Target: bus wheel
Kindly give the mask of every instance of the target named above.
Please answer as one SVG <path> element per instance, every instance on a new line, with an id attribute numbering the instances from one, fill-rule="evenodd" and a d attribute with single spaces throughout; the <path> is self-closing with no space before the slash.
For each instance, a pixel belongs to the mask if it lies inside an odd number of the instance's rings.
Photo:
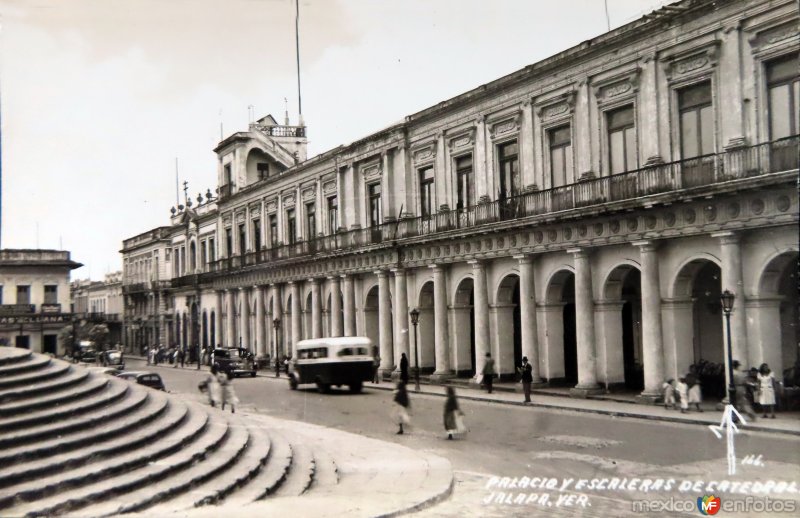
<path id="1" fill-rule="evenodd" d="M 291 376 L 289 379 L 290 387 L 291 390 L 297 390 L 298 386 L 298 383 L 295 377 Z"/>
<path id="2" fill-rule="evenodd" d="M 350 391 L 352 393 L 360 393 L 362 390 L 362 386 L 363 386 L 361 382 L 358 382 L 353 384 L 349 385 Z"/>
<path id="3" fill-rule="evenodd" d="M 319 381 L 317 383 L 317 387 L 319 392 L 324 394 L 328 393 L 330 389 L 330 385 Z"/>

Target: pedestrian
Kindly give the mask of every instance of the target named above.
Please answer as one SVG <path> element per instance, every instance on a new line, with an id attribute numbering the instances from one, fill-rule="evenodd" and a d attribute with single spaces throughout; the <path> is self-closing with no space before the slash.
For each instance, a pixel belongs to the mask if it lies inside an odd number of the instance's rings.
<path id="1" fill-rule="evenodd" d="M 676 391 L 679 397 L 681 413 L 686 413 L 688 409 L 688 392 L 689 388 L 684 377 L 680 377 L 676 386 Z"/>
<path id="2" fill-rule="evenodd" d="M 495 375 L 495 365 L 490 353 L 488 351 L 485 356 L 485 360 L 482 372 L 483 378 L 483 382 L 487 389 L 489 395 L 492 393 L 492 382 Z"/>
<path id="3" fill-rule="evenodd" d="M 664 404 L 665 409 L 675 409 L 676 405 L 674 379 L 669 379 L 662 384 L 662 392 Z"/>
<path id="4" fill-rule="evenodd" d="M 447 393 L 444 408 L 444 425 L 448 440 L 452 440 L 455 434 L 462 434 L 466 432 L 466 428 L 463 422 L 463 413 L 459 407 L 454 388 L 448 385 L 446 392 Z"/>
<path id="5" fill-rule="evenodd" d="M 704 412 L 700 407 L 700 403 L 702 402 L 702 398 L 701 387 L 699 377 L 693 374 L 688 374 L 686 380 L 687 378 L 687 385 L 689 386 L 688 395 L 688 405 L 695 405 L 698 412 Z"/>
<path id="6" fill-rule="evenodd" d="M 381 382 L 380 381 L 379 371 L 381 359 L 376 349 L 374 356 L 373 363 L 373 383 L 377 384 Z"/>
<path id="7" fill-rule="evenodd" d="M 276 354 L 274 368 L 275 366 L 275 377 L 278 378 L 280 377 L 280 373 L 281 363 L 279 356 L 279 355 Z"/>
<path id="8" fill-rule="evenodd" d="M 767 419 L 769 413 L 771 413 L 771 418 L 775 419 L 775 402 L 774 375 L 771 371 L 767 363 L 762 363 L 757 377 L 759 386 L 759 395 L 758 400 L 763 410 L 763 417 Z"/>
<path id="9" fill-rule="evenodd" d="M 235 408 L 238 404 L 238 399 L 234 390 L 231 374 L 220 371 L 217 375 L 217 379 L 220 387 L 221 400 L 221 409 L 224 410 L 227 403 L 231 408 L 231 412 L 235 414 Z"/>
<path id="10" fill-rule="evenodd" d="M 732 361 L 733 373 L 733 378 L 732 382 L 735 389 L 735 408 L 741 412 L 746 414 L 750 419 L 754 420 L 756 415 L 748 399 L 748 392 L 750 383 L 748 379 L 747 373 L 741 370 L 741 363 L 737 360 Z"/>
<path id="11" fill-rule="evenodd" d="M 402 353 L 400 363 L 400 380 L 404 385 L 408 383 L 409 379 L 409 374 L 408 370 L 409 368 L 409 363 L 405 353 Z"/>
<path id="12" fill-rule="evenodd" d="M 179 354 L 181 368 L 184 368 L 185 364 L 185 358 L 187 353 L 187 349 L 180 349 Z"/>
<path id="13" fill-rule="evenodd" d="M 215 407 L 221 400 L 221 388 L 217 378 L 218 372 L 216 366 L 212 366 L 209 376 L 203 381 L 198 386 L 201 392 L 205 393 L 207 395 L 210 406 Z"/>
<path id="14" fill-rule="evenodd" d="M 410 419 L 408 411 L 410 408 L 410 402 L 405 383 L 402 381 L 397 384 L 396 390 L 394 391 L 393 410 L 394 417 L 399 426 L 399 430 L 395 434 L 404 434 L 404 430 L 403 426 L 410 424 Z"/>
<path id="15" fill-rule="evenodd" d="M 530 403 L 531 401 L 530 397 L 531 391 L 532 379 L 532 367 L 528 360 L 527 356 L 523 356 L 522 361 L 522 366 L 518 370 L 521 375 L 521 380 L 523 387 L 524 394 L 525 398 L 524 403 Z"/>
<path id="16" fill-rule="evenodd" d="M 144 356 L 146 357 L 147 365 L 150 365 L 151 363 L 151 355 L 149 347 L 145 346 L 144 349 Z"/>

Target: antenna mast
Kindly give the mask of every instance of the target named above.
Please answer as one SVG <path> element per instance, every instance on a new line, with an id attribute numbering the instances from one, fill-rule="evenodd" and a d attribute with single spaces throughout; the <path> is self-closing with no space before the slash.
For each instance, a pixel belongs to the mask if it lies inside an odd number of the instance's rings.
<path id="1" fill-rule="evenodd" d="M 176 209 L 179 204 L 180 206 L 179 195 L 179 189 L 178 168 L 178 157 L 176 157 L 175 162 L 175 175 L 176 197 Z"/>
<path id="2" fill-rule="evenodd" d="M 296 50 L 297 72 L 298 101 L 299 118 L 298 125 L 302 126 L 304 125 L 302 113 L 301 87 L 300 72 L 299 38 L 299 0 L 296 0 Z"/>

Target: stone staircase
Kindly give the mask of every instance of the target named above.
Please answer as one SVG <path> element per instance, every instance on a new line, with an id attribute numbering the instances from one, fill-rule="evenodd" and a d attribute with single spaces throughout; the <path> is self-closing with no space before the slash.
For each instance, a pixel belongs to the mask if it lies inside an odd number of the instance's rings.
<path id="1" fill-rule="evenodd" d="M 189 398 L 174 396 L 21 349 L 0 347 L 0 516 L 61 516 L 100 517 L 131 513 L 147 517 L 170 516 L 221 515 L 223 509 L 234 509 L 239 516 L 263 516 L 308 503 L 320 514 L 334 516 L 336 509 L 355 516 L 392 515 L 416 509 L 448 496 L 452 486 L 452 471 L 445 460 L 392 444 L 303 423 L 279 420 L 252 413 L 227 414 Z"/>

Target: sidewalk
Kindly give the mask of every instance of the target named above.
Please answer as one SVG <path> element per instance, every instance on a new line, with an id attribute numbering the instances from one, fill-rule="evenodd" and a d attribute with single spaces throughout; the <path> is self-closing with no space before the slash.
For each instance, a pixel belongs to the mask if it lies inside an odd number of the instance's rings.
<path id="1" fill-rule="evenodd" d="M 462 383 L 453 383 L 460 399 L 500 404 L 598 414 L 706 426 L 714 424 L 719 425 L 722 412 L 716 408 L 718 403 L 714 401 L 707 401 L 702 404 L 703 412 L 691 411 L 684 414 L 677 410 L 667 410 L 661 405 L 648 405 L 637 403 L 633 398 L 617 394 L 602 395 L 589 398 L 573 398 L 568 395 L 569 389 L 548 387 L 532 389 L 532 403 L 524 404 L 520 385 L 516 383 L 495 383 L 493 394 Z M 765 419 L 758 416 L 756 420 L 739 427 L 744 430 L 796 436 L 800 437 L 800 412 L 779 412 L 776 419 Z M 421 379 L 421 394 L 445 397 L 446 385 L 431 384 Z M 396 383 L 383 380 L 380 384 L 366 383 L 364 387 L 389 391 L 394 389 Z M 286 382 L 286 375 L 282 373 L 281 378 L 274 378 L 274 371 L 258 371 L 257 377 Z M 157 365 L 164 368 L 173 368 L 169 363 Z M 413 393 L 414 385 L 413 379 L 409 384 L 409 390 Z M 129 355 L 129 357 L 145 361 L 144 357 Z M 186 368 L 196 369 L 196 364 L 187 364 Z"/>

